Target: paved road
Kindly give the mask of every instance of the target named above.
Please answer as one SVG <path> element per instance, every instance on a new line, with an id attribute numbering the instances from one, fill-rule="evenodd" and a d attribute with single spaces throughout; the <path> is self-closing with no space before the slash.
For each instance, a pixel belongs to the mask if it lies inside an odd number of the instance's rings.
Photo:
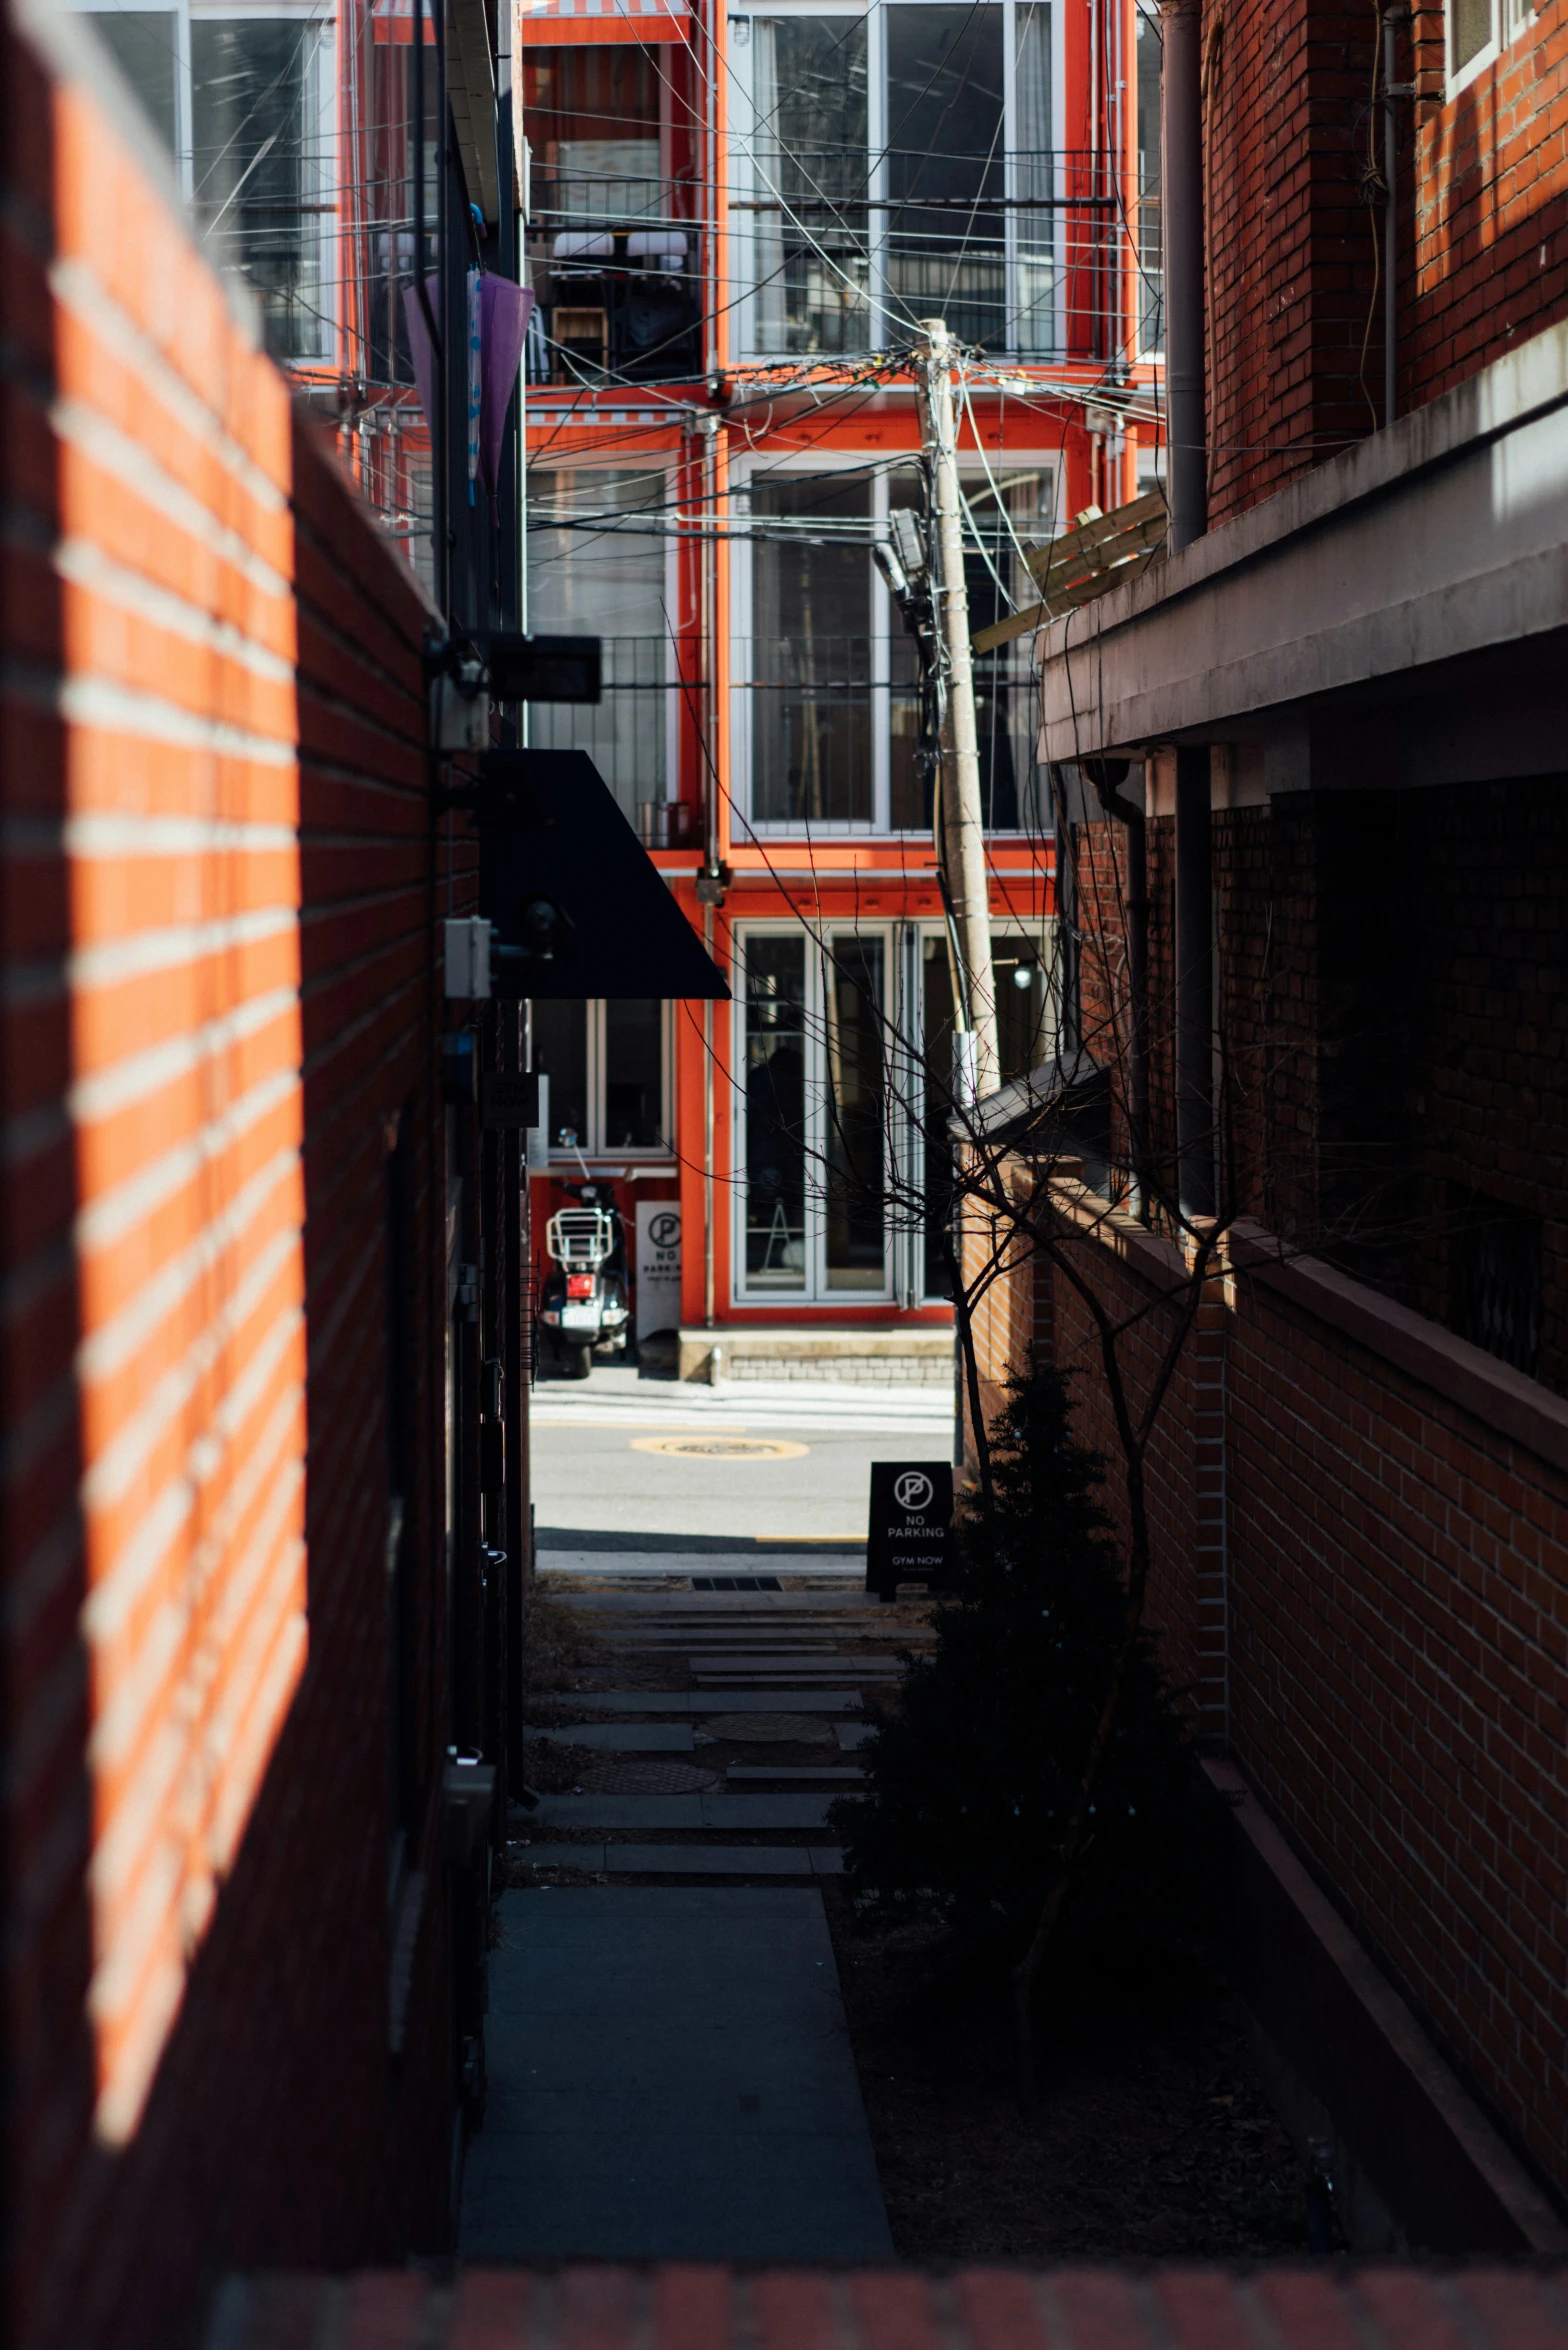
<path id="1" fill-rule="evenodd" d="M 864 1542 L 871 1464 L 876 1459 L 944 1459 L 951 1456 L 952 1396 L 943 1387 L 867 1387 L 845 1382 L 735 1382 L 716 1390 L 639 1377 L 634 1369 L 595 1368 L 588 1382 L 546 1382 L 533 1391 L 531 1486 L 542 1548 L 570 1548 L 570 1534 Z M 672 1455 L 650 1449 L 650 1440 L 753 1438 L 791 1448 L 775 1456 Z"/>

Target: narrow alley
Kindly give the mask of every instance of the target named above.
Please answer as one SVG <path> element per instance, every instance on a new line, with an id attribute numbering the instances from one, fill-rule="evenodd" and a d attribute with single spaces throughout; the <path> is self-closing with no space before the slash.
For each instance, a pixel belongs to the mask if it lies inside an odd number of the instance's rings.
<path id="1" fill-rule="evenodd" d="M 0 2344 L 46 2350 L 1568 2350 L 1568 394 L 1568 0 L 963 0 L 0 0 Z"/>
<path id="2" fill-rule="evenodd" d="M 491 1967 L 486 2120 L 467 2152 L 459 2245 L 464 2259 L 880 2260 L 893 2252 L 820 1889 L 841 1867 L 828 1805 L 861 1782 L 857 1754 L 878 1696 L 897 1682 L 899 1653 L 929 1644 L 924 1603 L 883 1606 L 863 1591 L 869 1462 L 887 1453 L 943 1457 L 952 1446 L 951 1400 L 944 1389 L 868 1390 L 825 1381 L 751 1382 L 715 1391 L 599 1368 L 586 1387 L 541 1386 L 532 1419 L 541 1608 L 585 1629 L 560 1690 L 529 1685 L 526 1737 L 538 1808 L 515 1813 Z"/>

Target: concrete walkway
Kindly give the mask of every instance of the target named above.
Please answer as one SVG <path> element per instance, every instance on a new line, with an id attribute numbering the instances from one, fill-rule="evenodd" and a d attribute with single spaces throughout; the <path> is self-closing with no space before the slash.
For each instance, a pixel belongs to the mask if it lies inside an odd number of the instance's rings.
<path id="1" fill-rule="evenodd" d="M 459 2248 L 463 2260 L 882 2261 L 893 2255 L 820 1896 L 814 1888 L 596 1886 L 508 1892 L 500 1903 L 501 1941 L 491 1958 L 487 2119 L 468 2149 Z"/>

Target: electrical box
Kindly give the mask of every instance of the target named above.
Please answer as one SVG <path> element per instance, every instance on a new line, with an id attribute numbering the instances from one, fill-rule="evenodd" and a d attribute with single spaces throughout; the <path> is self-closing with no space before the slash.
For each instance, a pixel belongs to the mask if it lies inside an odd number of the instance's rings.
<path id="1" fill-rule="evenodd" d="M 449 999 L 482 1000 L 491 997 L 491 923 L 483 917 L 447 919 L 443 925 L 444 940 L 445 994 Z"/>

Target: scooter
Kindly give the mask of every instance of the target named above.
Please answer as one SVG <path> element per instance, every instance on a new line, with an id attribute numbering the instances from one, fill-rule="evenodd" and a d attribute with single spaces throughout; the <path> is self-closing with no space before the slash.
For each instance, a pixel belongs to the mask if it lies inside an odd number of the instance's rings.
<path id="1" fill-rule="evenodd" d="M 546 1223 L 546 1248 L 555 1268 L 546 1278 L 540 1304 L 540 1322 L 553 1337 L 569 1378 L 587 1379 L 595 1349 L 605 1353 L 624 1353 L 629 1322 L 627 1268 L 623 1226 L 611 1184 L 602 1179 L 564 1185 L 580 1204 L 558 1210 Z"/>

